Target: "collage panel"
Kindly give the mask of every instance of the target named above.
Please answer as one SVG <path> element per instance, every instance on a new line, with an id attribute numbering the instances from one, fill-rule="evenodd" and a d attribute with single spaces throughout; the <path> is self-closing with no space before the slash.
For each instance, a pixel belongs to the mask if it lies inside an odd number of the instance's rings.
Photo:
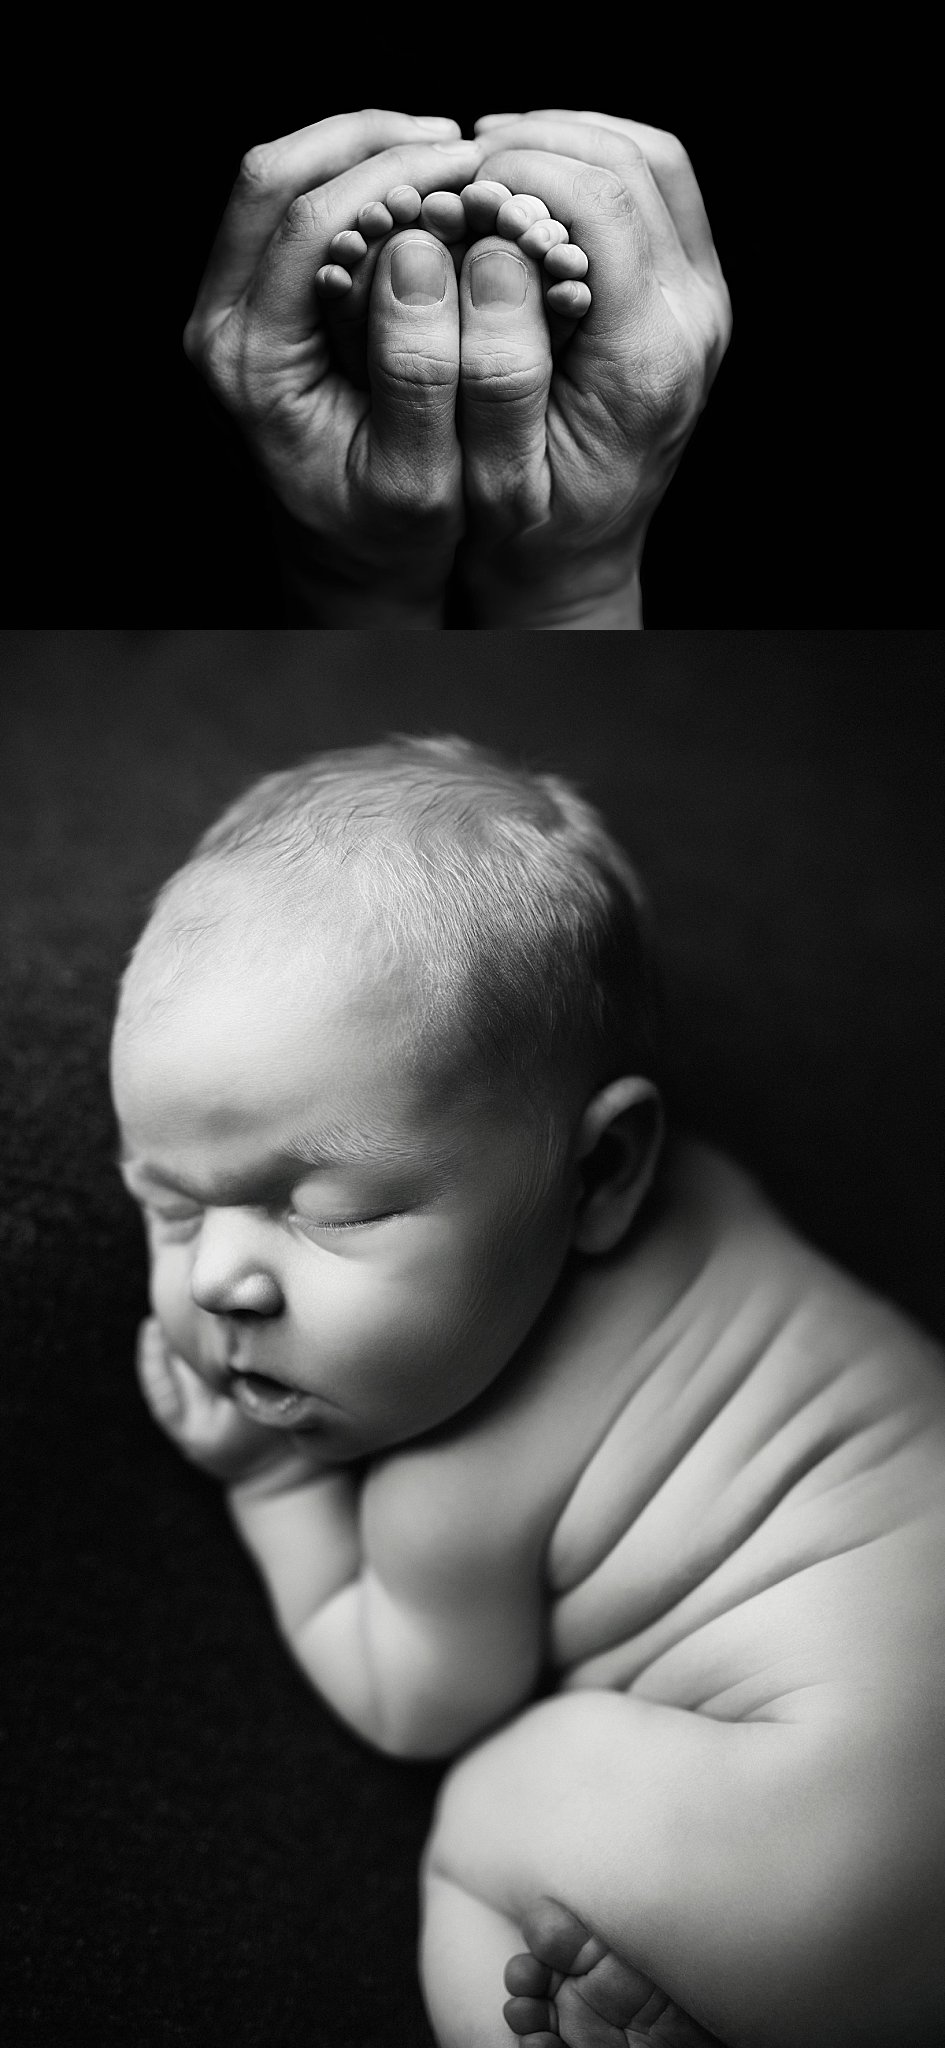
<path id="1" fill-rule="evenodd" d="M 11 2041 L 71 2040 L 83 2014 L 103 2044 L 372 2048 L 611 2048 L 936 2042 L 943 2010 L 943 1290 L 940 639 L 930 632 L 739 631 L 392 639 L 390 632 L 109 627 L 2 635 L 3 993 L 4 1617 L 12 1684 L 4 1740 L 3 2023 Z"/>
<path id="2" fill-rule="evenodd" d="M 297 16 L 268 36 L 191 38 L 166 26 L 133 89 L 112 91 L 65 42 L 52 209 L 25 223 L 36 288 L 11 324 L 6 487 L 17 512 L 7 539 L 8 618 L 31 625 L 364 626 L 443 619 L 454 629 L 641 616 L 647 629 L 926 628 L 938 622 L 929 329 L 921 286 L 929 265 L 920 47 L 911 45 L 910 77 L 897 81 L 895 48 L 865 36 L 826 41 L 820 21 L 782 23 L 775 57 L 714 20 L 634 20 L 629 58 L 597 24 L 557 39 L 503 24 L 500 49 L 476 32 L 418 67 L 416 37 L 368 33 L 353 65 L 348 21 Z M 393 289 L 396 263 L 435 272 Z"/>

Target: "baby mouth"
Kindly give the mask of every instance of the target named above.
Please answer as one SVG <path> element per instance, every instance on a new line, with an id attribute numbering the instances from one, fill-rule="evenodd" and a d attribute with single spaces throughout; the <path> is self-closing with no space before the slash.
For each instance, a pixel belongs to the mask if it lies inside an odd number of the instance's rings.
<path id="1" fill-rule="evenodd" d="M 264 1374 L 241 1368 L 230 1370 L 228 1392 L 241 1412 L 260 1422 L 284 1423 L 296 1426 L 324 1417 L 325 1405 L 317 1395 L 294 1389 Z"/>

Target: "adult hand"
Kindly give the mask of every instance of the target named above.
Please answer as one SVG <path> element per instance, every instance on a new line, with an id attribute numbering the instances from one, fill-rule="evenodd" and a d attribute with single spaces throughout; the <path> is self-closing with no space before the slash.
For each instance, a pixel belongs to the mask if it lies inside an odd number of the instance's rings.
<path id="1" fill-rule="evenodd" d="M 185 334 L 185 350 L 235 417 L 291 526 L 291 541 L 309 602 L 324 625 L 440 625 L 446 583 L 464 522 L 460 455 L 455 422 L 459 359 L 457 288 L 452 260 L 436 237 L 416 228 L 392 237 L 381 252 L 371 297 L 367 350 L 370 390 L 357 389 L 334 364 L 312 281 L 335 233 L 348 227 L 379 186 L 411 185 L 421 193 L 461 187 L 474 175 L 483 148 L 461 139 L 454 121 L 423 122 L 395 112 L 370 110 L 330 118 L 247 154 L 231 196 Z"/>
<path id="2" fill-rule="evenodd" d="M 621 626 L 640 624 L 639 571 L 645 532 L 694 428 L 731 333 L 730 303 L 702 200 L 686 151 L 674 137 L 611 115 L 545 110 L 527 116 L 484 116 L 476 130 L 489 147 L 476 177 L 538 196 L 588 254 L 592 305 L 553 360 L 536 263 L 532 262 L 523 304 L 473 306 L 468 256 L 461 279 L 460 429 L 468 527 L 461 557 L 477 623 L 486 625 Z"/>

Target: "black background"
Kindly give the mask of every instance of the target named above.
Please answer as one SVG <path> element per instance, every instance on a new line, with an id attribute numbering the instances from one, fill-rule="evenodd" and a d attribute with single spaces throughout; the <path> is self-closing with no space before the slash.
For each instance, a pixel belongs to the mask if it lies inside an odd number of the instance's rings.
<path id="1" fill-rule="evenodd" d="M 755 31 L 668 8 L 643 19 L 576 10 L 564 23 L 481 21 L 419 9 L 402 25 L 371 12 L 287 8 L 255 19 L 159 11 L 109 31 L 88 20 L 56 31 L 54 71 L 41 59 L 42 93 L 14 71 L 9 99 L 27 134 L 10 156 L 6 405 L 8 532 L 6 617 L 25 624 L 278 625 L 281 608 L 256 486 L 235 436 L 183 358 L 179 340 L 213 233 L 244 150 L 328 114 L 372 103 L 455 115 L 467 131 L 479 112 L 560 104 L 627 114 L 678 133 L 692 154 L 732 292 L 736 334 L 705 414 L 651 531 L 644 573 L 649 626 L 932 625 L 939 615 L 932 440 L 937 385 L 934 292 L 938 224 L 921 226 L 932 183 L 922 107 L 932 54 L 908 19 L 838 34 L 822 11 L 768 10 Z"/>
<path id="2" fill-rule="evenodd" d="M 371 636 L 227 631 L 9 635 L 0 643 L 0 938 L 2 1183 L 0 1595 L 7 1697 L 0 1728 L 4 1828 L 0 1872 L 0 2033 L 48 2048 L 88 2037 L 104 2048 L 430 2048 L 414 1981 L 415 1873 L 438 1772 L 376 1757 L 331 1720 L 280 1647 L 252 1568 L 229 1528 L 217 1487 L 185 1465 L 146 1416 L 130 1369 L 135 1328 L 145 1309 L 145 1262 L 138 1219 L 117 1178 L 105 1063 L 116 979 L 154 891 L 217 810 L 252 777 L 322 746 L 368 740 L 390 729 L 461 731 L 573 776 L 603 808 L 648 878 L 663 937 L 672 1115 L 733 1150 L 825 1249 L 945 1337 L 942 1043 L 943 780 L 933 683 L 939 648 L 922 634 L 785 635 L 409 636 L 395 644 Z"/>

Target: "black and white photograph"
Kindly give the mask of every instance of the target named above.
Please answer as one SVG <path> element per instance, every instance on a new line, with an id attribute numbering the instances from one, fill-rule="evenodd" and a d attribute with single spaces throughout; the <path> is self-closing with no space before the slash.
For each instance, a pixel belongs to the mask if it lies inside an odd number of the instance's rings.
<path id="1" fill-rule="evenodd" d="M 940 2048 L 945 2038 L 945 779 L 938 494 L 933 30 L 809 15 L 495 18 L 293 9 L 18 21 L 8 80 L 3 609 L 0 618 L 0 1294 L 3 1371 L 0 2040 L 19 2048 L 870 2048 Z"/>
<path id="2" fill-rule="evenodd" d="M 752 31 L 706 16 L 633 19 L 626 39 L 599 20 L 461 25 L 422 10 L 406 26 L 291 8 L 264 24 L 164 15 L 118 40 L 76 18 L 57 29 L 55 73 L 44 53 L 42 116 L 27 97 L 7 268 L 6 617 L 19 625 L 492 629 L 496 628 L 893 629 L 938 625 L 935 264 L 934 47 L 920 32 L 829 31 L 822 10 L 775 15 Z"/>
<path id="3" fill-rule="evenodd" d="M 5 1728 L 5 2038 L 252 2048 L 506 2048 L 694 2048 L 937 2042 L 943 2009 L 945 1294 L 942 1269 L 942 776 L 934 635 L 755 633 L 513 636 L 108 629 L 4 636 L 4 1610 L 11 1681 Z"/>

